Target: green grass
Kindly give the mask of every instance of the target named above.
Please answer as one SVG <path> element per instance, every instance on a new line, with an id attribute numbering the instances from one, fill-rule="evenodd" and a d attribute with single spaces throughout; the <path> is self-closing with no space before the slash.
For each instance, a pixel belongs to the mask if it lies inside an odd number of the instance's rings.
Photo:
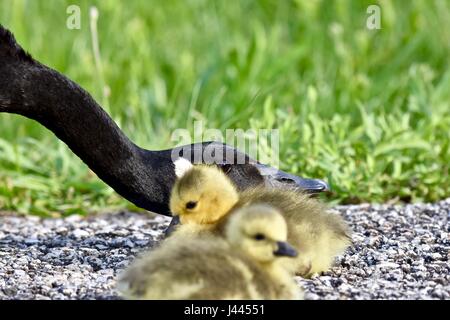
<path id="1" fill-rule="evenodd" d="M 13 30 L 20 43 L 39 60 L 65 74 L 88 90 L 108 111 L 131 139 L 146 148 L 171 148 L 170 134 L 176 128 L 192 128 L 194 120 L 203 120 L 208 128 L 278 128 L 280 132 L 281 169 L 309 177 L 320 177 L 330 182 L 334 192 L 329 201 L 344 203 L 399 201 L 435 201 L 449 196 L 450 130 L 450 1 L 378 1 L 382 11 L 382 30 L 366 30 L 366 7 L 375 1 L 129 1 L 27 1 L 18 0 L 0 3 L 0 22 Z M 13 115 L 0 114 L 0 208 L 43 215 L 79 213 L 130 206 L 89 171 L 87 167 L 47 130 L 32 121 Z M 102 70 L 96 68 L 89 29 L 89 6 L 95 4 L 101 12 L 98 23 Z M 65 29 L 66 5 L 78 2 L 82 11 L 82 30 Z M 110 93 L 106 95 L 102 84 L 109 86 Z"/>

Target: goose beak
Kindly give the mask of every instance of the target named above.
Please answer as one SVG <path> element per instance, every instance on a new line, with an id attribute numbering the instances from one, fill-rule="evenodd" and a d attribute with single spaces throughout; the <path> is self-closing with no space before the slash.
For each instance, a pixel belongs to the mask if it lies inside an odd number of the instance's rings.
<path id="1" fill-rule="evenodd" d="M 277 244 L 278 247 L 276 251 L 274 251 L 274 255 L 277 256 L 296 257 L 298 254 L 296 249 L 289 244 L 290 243 L 278 241 Z"/>
<path id="2" fill-rule="evenodd" d="M 169 225 L 165 231 L 164 232 L 165 237 L 167 237 L 171 235 L 176 229 L 176 226 L 180 224 L 180 219 L 179 215 L 174 215 Z"/>
<path id="3" fill-rule="evenodd" d="M 258 163 L 256 166 L 265 180 L 266 184 L 273 187 L 278 188 L 283 187 L 298 188 L 312 194 L 331 191 L 329 185 L 325 182 L 319 179 L 308 179 L 299 177 L 266 165 Z"/>

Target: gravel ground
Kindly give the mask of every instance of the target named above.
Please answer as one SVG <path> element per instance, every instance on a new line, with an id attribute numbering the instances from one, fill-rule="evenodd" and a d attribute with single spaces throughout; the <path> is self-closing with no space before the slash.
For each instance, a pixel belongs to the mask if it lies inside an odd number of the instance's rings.
<path id="1" fill-rule="evenodd" d="M 116 274 L 126 267 L 137 253 L 159 241 L 162 233 L 169 221 L 167 217 L 130 213 L 119 213 L 93 216 L 86 218 L 75 216 L 63 219 L 40 219 L 36 217 L 23 217 L 5 214 L 0 215 L 0 299 L 118 299 L 114 288 Z M 337 214 L 341 214 L 349 223 L 354 231 L 353 239 L 354 244 L 345 255 L 337 259 L 337 265 L 330 271 L 311 280 L 296 279 L 305 287 L 305 299 L 450 299 L 450 223 L 450 198 L 435 204 L 420 204 L 401 206 L 375 205 L 343 206 L 334 208 Z"/>

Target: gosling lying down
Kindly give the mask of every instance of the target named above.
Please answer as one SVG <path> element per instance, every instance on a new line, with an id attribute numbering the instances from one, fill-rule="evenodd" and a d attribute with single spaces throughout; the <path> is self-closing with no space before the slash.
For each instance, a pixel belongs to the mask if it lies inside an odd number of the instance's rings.
<path id="1" fill-rule="evenodd" d="M 248 188 L 240 194 L 226 175 L 220 170 L 212 166 L 200 165 L 190 167 L 180 174 L 172 190 L 170 203 L 170 207 L 175 220 L 179 219 L 181 224 L 175 233 L 184 236 L 201 232 L 208 231 L 222 236 L 227 221 L 238 209 L 249 205 L 262 203 L 272 206 L 279 210 L 287 221 L 288 229 L 288 240 L 299 252 L 298 259 L 292 259 L 290 265 L 296 274 L 306 277 L 328 270 L 333 263 L 336 256 L 344 252 L 351 242 L 350 237 L 350 230 L 345 222 L 341 217 L 328 213 L 325 205 L 303 193 L 295 190 L 270 189 L 263 187 Z"/>
<path id="2" fill-rule="evenodd" d="M 296 255 L 296 251 L 286 242 L 287 230 L 285 221 L 279 212 L 269 206 L 249 206 L 236 212 L 227 224 L 224 238 L 206 234 L 196 237 L 175 237 L 164 242 L 157 248 L 136 259 L 134 263 L 119 276 L 118 289 L 125 298 L 132 299 L 298 299 L 302 297 L 301 289 L 295 284 L 291 274 L 285 268 L 282 261 Z"/>

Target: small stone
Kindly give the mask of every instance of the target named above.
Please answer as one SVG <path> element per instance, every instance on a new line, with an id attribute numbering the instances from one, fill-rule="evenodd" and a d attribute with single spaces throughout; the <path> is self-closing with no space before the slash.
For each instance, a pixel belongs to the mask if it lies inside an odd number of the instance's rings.
<path id="1" fill-rule="evenodd" d="M 19 270 L 15 270 L 14 273 L 14 275 L 19 277 L 23 277 L 27 275 L 27 273 L 23 270 L 17 269 Z"/>
<path id="2" fill-rule="evenodd" d="M 39 241 L 39 240 L 35 238 L 28 238 L 24 240 L 25 244 L 30 245 L 34 245 L 40 242 Z"/>
<path id="3" fill-rule="evenodd" d="M 81 238 L 85 238 L 89 236 L 90 234 L 90 233 L 84 230 L 80 229 L 77 229 L 72 232 L 72 233 L 74 237 L 78 239 Z"/>

